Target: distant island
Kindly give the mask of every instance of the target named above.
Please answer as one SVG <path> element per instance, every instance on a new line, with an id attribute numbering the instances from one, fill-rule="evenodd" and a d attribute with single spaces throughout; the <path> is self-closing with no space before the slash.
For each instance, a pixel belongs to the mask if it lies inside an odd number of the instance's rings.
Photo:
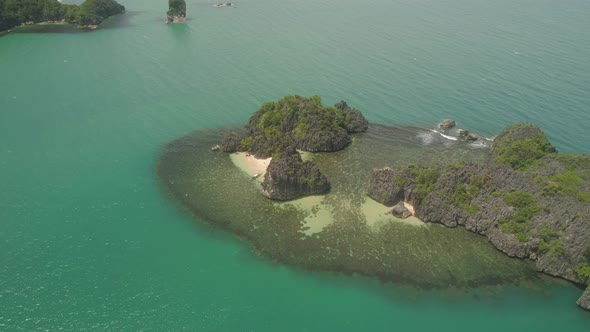
<path id="1" fill-rule="evenodd" d="M 53 23 L 67 23 L 77 25 L 83 27 L 94 28 L 107 18 L 125 11 L 125 7 L 112 0 L 87 0 L 79 5 L 74 5 L 62 4 L 56 0 L 29 0 L 25 1 L 15 0 L 4 0 L 0 2 L 0 31 L 8 30 L 21 25 L 26 25 L 46 22 Z"/>
<path id="2" fill-rule="evenodd" d="M 184 23 L 186 20 L 186 4 L 184 0 L 169 0 L 169 9 L 167 12 L 167 17 L 166 24 L 173 23 Z"/>
<path id="3" fill-rule="evenodd" d="M 535 270 L 587 286 L 590 282 L 590 156 L 575 154 L 559 154 L 540 129 L 529 124 L 515 124 L 505 129 L 494 139 L 490 149 L 470 147 L 481 138 L 464 130 L 452 131 L 455 121 L 443 121 L 435 131 L 369 125 L 362 113 L 341 101 L 332 107 L 323 106 L 319 97 L 287 96 L 277 102 L 266 103 L 251 116 L 245 128 L 236 128 L 221 135 L 217 133 L 191 135 L 171 143 L 161 157 L 158 172 L 165 186 L 188 208 L 212 224 L 222 227 L 254 243 L 258 251 L 276 260 L 313 269 L 322 269 L 376 276 L 386 280 L 399 280 L 430 287 L 487 285 L 533 277 L 527 273 Z M 407 136 L 439 135 L 456 145 L 457 151 L 472 151 L 455 155 L 449 148 L 423 151 L 425 144 Z M 520 258 L 523 265 L 499 257 L 476 238 L 468 237 L 459 227 L 486 236 L 494 247 L 510 257 Z M 231 171 L 232 163 L 245 168 L 254 185 L 250 186 L 237 174 Z M 590 287 L 577 303 L 590 311 Z M 432 155 L 435 160 L 427 165 L 407 164 L 402 159 L 425 160 Z M 397 148 L 398 154 L 387 153 L 388 146 L 398 146 L 401 139 L 412 153 L 407 155 L 404 146 Z M 201 155 L 206 150 L 230 152 L 231 162 L 222 154 Z M 431 222 L 448 226 L 447 230 L 428 227 Z M 366 165 L 378 165 L 392 167 L 366 169 Z"/>

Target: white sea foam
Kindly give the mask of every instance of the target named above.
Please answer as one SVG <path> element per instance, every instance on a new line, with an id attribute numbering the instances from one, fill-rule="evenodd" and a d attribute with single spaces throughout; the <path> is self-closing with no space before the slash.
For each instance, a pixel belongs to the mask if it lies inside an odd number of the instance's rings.
<path id="1" fill-rule="evenodd" d="M 429 130 L 431 131 L 438 134 L 443 137 L 450 140 L 457 141 L 458 139 L 457 137 L 453 137 L 453 136 L 446 135 L 436 130 L 432 129 Z"/>

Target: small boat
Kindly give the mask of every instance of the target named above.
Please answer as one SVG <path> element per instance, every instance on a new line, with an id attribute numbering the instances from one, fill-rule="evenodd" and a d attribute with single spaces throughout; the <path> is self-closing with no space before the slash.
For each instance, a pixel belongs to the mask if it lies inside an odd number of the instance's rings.
<path id="1" fill-rule="evenodd" d="M 257 173 L 253 175 L 252 178 L 253 180 L 259 177 L 260 177 L 261 174 L 259 173 Z"/>

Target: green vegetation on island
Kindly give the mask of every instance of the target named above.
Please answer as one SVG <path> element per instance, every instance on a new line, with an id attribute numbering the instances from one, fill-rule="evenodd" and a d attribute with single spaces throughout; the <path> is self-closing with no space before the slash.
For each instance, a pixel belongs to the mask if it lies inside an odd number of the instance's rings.
<path id="1" fill-rule="evenodd" d="M 534 260 L 538 270 L 576 282 L 586 284 L 590 282 L 590 156 L 575 154 L 559 154 L 540 129 L 529 124 L 517 124 L 504 129 L 492 144 L 490 160 L 484 163 L 461 163 L 421 167 L 413 166 L 397 169 L 386 168 L 374 170 L 369 187 L 369 196 L 386 205 L 392 206 L 403 200 L 414 205 L 416 216 L 425 221 L 441 223 L 451 227 L 462 225 L 473 231 L 487 236 L 496 247 L 510 256 Z"/>
<path id="2" fill-rule="evenodd" d="M 351 134 L 367 131 L 368 123 L 359 110 L 351 108 L 343 100 L 332 107 L 322 106 L 320 96 L 306 98 L 290 94 L 277 102 L 268 102 L 252 115 L 246 126 L 246 133 L 242 134 L 235 132 L 226 133 L 220 147 L 225 152 L 245 151 L 259 158 L 273 158 L 264 177 L 263 188 L 266 197 L 277 200 L 288 200 L 302 196 L 323 193 L 329 190 L 331 184 L 311 161 L 303 162 L 296 150 L 312 152 L 331 152 L 344 149 L 352 141 Z"/>
<path id="3" fill-rule="evenodd" d="M 239 151 L 247 151 L 261 158 L 271 157 L 275 154 L 279 154 L 292 146 L 300 150 L 312 152 L 328 152 L 341 150 L 351 143 L 351 134 L 367 131 L 368 124 L 361 112 L 348 106 L 345 102 L 341 101 L 333 107 L 322 106 L 319 95 L 309 98 L 293 95 L 289 95 L 276 102 L 268 102 L 252 115 L 246 126 L 247 134 L 239 139 L 235 133 L 227 136 L 228 140 L 222 145 L 225 151 L 230 152 L 232 147 Z M 234 144 L 237 140 L 241 141 L 239 147 Z"/>
<path id="4" fill-rule="evenodd" d="M 94 26 L 100 24 L 104 19 L 122 12 L 126 9 L 114 0 L 87 0 L 79 5 L 74 5 L 62 4 L 56 0 L 0 0 L 0 31 L 4 31 L 23 24 L 31 24 L 43 22 L 65 22 L 82 26 Z"/>

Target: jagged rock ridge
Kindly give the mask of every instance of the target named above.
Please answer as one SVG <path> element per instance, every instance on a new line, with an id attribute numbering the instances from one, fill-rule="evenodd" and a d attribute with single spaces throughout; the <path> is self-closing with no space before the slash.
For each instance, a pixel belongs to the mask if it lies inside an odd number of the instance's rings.
<path id="1" fill-rule="evenodd" d="M 386 168 L 373 170 L 368 191 L 369 196 L 390 207 L 401 201 L 408 201 L 414 205 L 416 216 L 427 222 L 441 223 L 449 227 L 464 226 L 469 230 L 486 236 L 494 246 L 510 256 L 534 260 L 539 271 L 586 285 L 590 282 L 590 156 L 558 154 L 540 129 L 526 124 L 517 124 L 506 129 L 499 134 L 493 145 L 489 162 L 483 164 L 461 163 L 431 167 L 411 166 L 399 169 Z"/>

